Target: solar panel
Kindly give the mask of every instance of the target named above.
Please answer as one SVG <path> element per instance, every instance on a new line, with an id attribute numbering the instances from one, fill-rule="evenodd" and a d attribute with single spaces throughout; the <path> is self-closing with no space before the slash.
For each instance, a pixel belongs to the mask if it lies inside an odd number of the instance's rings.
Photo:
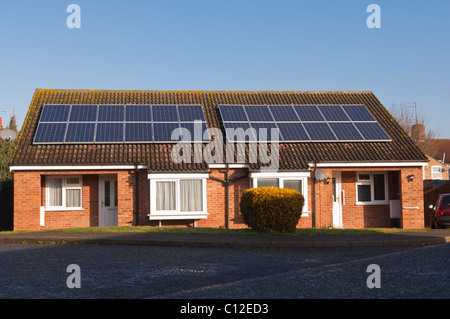
<path id="1" fill-rule="evenodd" d="M 95 123 L 69 123 L 68 126 L 66 135 L 65 140 L 66 143 L 92 143 L 94 140 L 95 127 Z"/>
<path id="2" fill-rule="evenodd" d="M 135 122 L 135 121 L 140 122 L 151 122 L 152 120 L 152 113 L 151 106 L 149 105 L 127 105 L 125 106 L 126 112 L 126 121 Z"/>
<path id="3" fill-rule="evenodd" d="M 336 140 L 335 136 L 330 128 L 327 123 L 303 123 L 306 130 L 312 141 L 327 141 Z"/>
<path id="4" fill-rule="evenodd" d="M 201 121 L 206 122 L 202 106 L 200 105 L 178 105 L 179 116 L 181 122 L 193 122 L 197 120 Z"/>
<path id="5" fill-rule="evenodd" d="M 258 122 L 254 123 L 250 123 L 250 126 L 255 129 L 256 139 L 258 141 L 279 141 L 281 137 L 280 138 L 279 130 L 275 123 L 273 122 Z M 276 129 L 273 132 L 272 129 Z"/>
<path id="6" fill-rule="evenodd" d="M 219 105 L 219 111 L 220 111 L 223 122 L 233 122 L 244 121 L 248 121 L 247 115 L 246 114 L 242 105 Z"/>
<path id="7" fill-rule="evenodd" d="M 40 122 L 67 122 L 68 115 L 70 110 L 70 105 L 44 105 L 42 111 L 40 118 Z"/>
<path id="8" fill-rule="evenodd" d="M 315 105 L 295 105 L 293 106 L 299 117 L 301 121 L 325 121 L 325 120 L 321 113 Z"/>
<path id="9" fill-rule="evenodd" d="M 335 134 L 338 140 L 340 140 L 345 141 L 343 140 L 352 141 L 359 141 L 364 139 L 361 135 L 356 128 L 353 123 L 345 122 L 347 123 L 334 122 L 328 123 Z"/>
<path id="10" fill-rule="evenodd" d="M 349 117 L 346 114 L 340 105 L 319 105 L 318 108 L 327 121 L 350 121 Z"/>
<path id="11" fill-rule="evenodd" d="M 103 143 L 114 142 L 123 142 L 123 123 L 121 122 L 117 122 L 115 123 L 98 123 L 97 126 L 95 142 Z"/>
<path id="12" fill-rule="evenodd" d="M 177 107 L 176 105 L 153 105 L 152 108 L 153 122 L 178 122 L 179 120 L 178 116 Z"/>
<path id="13" fill-rule="evenodd" d="M 309 141 L 310 139 L 303 126 L 301 123 L 278 123 L 278 126 L 283 139 L 285 142 L 304 141 Z"/>
<path id="14" fill-rule="evenodd" d="M 343 108 L 352 121 L 376 121 L 374 117 L 372 115 L 367 109 L 364 105 L 342 105 Z"/>
<path id="15" fill-rule="evenodd" d="M 246 113 L 248 118 L 250 122 L 257 122 L 262 121 L 260 122 L 274 121 L 274 120 L 270 112 L 268 107 L 264 105 L 260 106 L 256 105 L 246 105 L 245 108 Z"/>
<path id="16" fill-rule="evenodd" d="M 125 126 L 125 142 L 144 142 L 153 141 L 152 124 L 153 123 L 126 123 Z"/>
<path id="17" fill-rule="evenodd" d="M 255 129 L 251 128 L 249 123 L 243 122 L 244 123 L 238 122 L 226 122 L 224 125 L 225 130 L 227 139 L 231 142 L 236 141 L 236 142 L 251 141 L 256 141 Z"/>
<path id="18" fill-rule="evenodd" d="M 361 133 L 365 140 L 375 141 L 384 140 L 389 140 L 390 138 L 389 137 L 382 128 L 377 122 L 356 122 L 355 125 L 357 128 Z"/>
<path id="19" fill-rule="evenodd" d="M 67 123 L 39 123 L 36 132 L 34 139 L 34 143 L 44 143 L 48 144 L 55 143 L 63 143 L 66 131 Z"/>
<path id="20" fill-rule="evenodd" d="M 72 122 L 93 122 L 97 121 L 97 117 L 98 107 L 97 105 L 72 105 L 70 113 L 69 121 Z"/>
<path id="21" fill-rule="evenodd" d="M 202 105 L 152 105 L 118 104 L 100 105 L 78 104 L 76 105 L 43 105 L 34 138 L 32 143 L 41 144 L 56 143 L 60 144 L 69 143 L 130 143 L 177 142 L 182 138 L 171 139 L 173 130 L 183 125 L 191 135 L 190 139 L 200 142 L 210 141 Z M 185 134 L 185 138 L 190 137 Z"/>
<path id="22" fill-rule="evenodd" d="M 277 105 L 275 106 L 269 106 L 270 109 L 275 121 L 300 121 L 300 120 L 297 115 L 297 114 L 291 105 Z"/>
<path id="23" fill-rule="evenodd" d="M 384 141 L 390 141 L 389 137 L 364 105 L 271 105 L 267 106 L 261 105 L 219 105 L 219 109 L 226 135 L 228 141 L 254 141 L 253 137 L 258 141 L 269 141 L 272 137 L 269 132 L 273 128 L 279 127 L 279 139 L 287 142 L 324 142 L 329 141 L 333 142 Z M 266 129 L 266 134 L 262 135 L 259 129 Z M 246 130 L 250 127 L 255 129 L 254 133 Z M 235 132 L 236 128 L 242 130 L 240 135 Z"/>

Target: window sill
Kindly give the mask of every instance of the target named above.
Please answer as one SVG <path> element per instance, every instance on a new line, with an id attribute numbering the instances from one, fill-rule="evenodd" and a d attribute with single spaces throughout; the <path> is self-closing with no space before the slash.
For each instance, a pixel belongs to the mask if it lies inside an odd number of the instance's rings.
<path id="1" fill-rule="evenodd" d="M 80 211 L 84 210 L 84 208 L 76 207 L 71 208 L 55 207 L 56 208 L 49 207 L 51 208 L 46 208 L 43 210 L 48 211 Z"/>
<path id="2" fill-rule="evenodd" d="M 153 212 L 149 214 L 148 215 L 150 220 L 173 220 L 192 219 L 206 219 L 209 213 L 205 212 L 167 212 L 159 211 L 157 212 Z"/>
<path id="3" fill-rule="evenodd" d="M 381 206 L 385 205 L 389 206 L 389 202 L 378 202 L 380 203 L 374 202 L 358 202 L 354 205 L 361 206 Z"/>

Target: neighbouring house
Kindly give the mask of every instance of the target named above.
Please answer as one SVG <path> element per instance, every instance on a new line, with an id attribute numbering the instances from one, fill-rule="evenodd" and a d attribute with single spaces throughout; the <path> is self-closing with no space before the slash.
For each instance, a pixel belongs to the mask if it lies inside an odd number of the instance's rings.
<path id="1" fill-rule="evenodd" d="M 424 228 L 423 171 L 429 160 L 405 133 L 372 92 L 208 91 L 75 90 L 36 89 L 10 163 L 14 176 L 14 230 L 33 230 L 75 227 L 157 225 L 241 228 L 246 227 L 239 209 L 239 201 L 243 191 L 251 187 L 273 186 L 294 188 L 304 195 L 305 203 L 298 227 L 332 227 L 355 228 L 391 227 L 395 220 L 397 226 L 405 228 Z M 177 126 L 188 130 L 176 131 Z M 267 133 L 266 128 L 277 128 Z"/>

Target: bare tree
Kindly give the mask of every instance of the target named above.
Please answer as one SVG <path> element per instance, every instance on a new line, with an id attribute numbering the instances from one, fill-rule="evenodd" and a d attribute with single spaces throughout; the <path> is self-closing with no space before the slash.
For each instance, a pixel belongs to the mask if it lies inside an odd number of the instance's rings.
<path id="1" fill-rule="evenodd" d="M 439 138 L 440 132 L 437 128 L 432 128 L 429 124 L 429 118 L 420 110 L 416 108 L 412 110 L 409 104 L 408 106 L 402 105 L 398 106 L 393 104 L 389 109 L 389 111 L 394 118 L 420 149 L 426 154 L 433 157 L 437 156 L 437 149 L 435 140 Z M 425 131 L 421 135 L 421 130 Z"/>

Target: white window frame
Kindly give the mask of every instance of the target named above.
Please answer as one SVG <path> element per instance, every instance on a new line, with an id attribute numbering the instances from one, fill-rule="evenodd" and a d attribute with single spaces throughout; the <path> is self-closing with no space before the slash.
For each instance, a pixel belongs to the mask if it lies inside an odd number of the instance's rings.
<path id="1" fill-rule="evenodd" d="M 310 211 L 308 201 L 308 180 L 310 176 L 310 172 L 301 172 L 299 173 L 252 173 L 250 177 L 252 178 L 252 187 L 257 189 L 258 185 L 258 179 L 278 179 L 279 188 L 284 188 L 284 182 L 288 180 L 301 180 L 301 191 L 304 198 L 304 203 L 303 207 L 302 216 L 309 216 Z"/>
<path id="2" fill-rule="evenodd" d="M 83 184 L 82 175 L 45 175 L 46 184 L 45 211 L 66 211 L 83 210 L 83 191 L 82 186 Z M 62 206 L 49 206 L 50 200 L 50 178 L 62 178 Z M 81 207 L 66 207 L 66 190 L 76 189 L 80 190 L 80 199 Z M 79 184 L 68 184 L 67 181 L 68 178 L 79 178 Z"/>
<path id="3" fill-rule="evenodd" d="M 356 205 L 388 205 L 389 201 L 388 196 L 389 196 L 388 185 L 388 173 L 384 171 L 377 172 L 360 171 L 362 172 L 356 172 L 357 176 L 356 189 Z M 384 175 L 384 180 L 385 200 L 375 200 L 375 193 L 374 180 L 373 175 Z M 371 186 L 371 201 L 363 202 L 359 201 L 358 194 L 358 185 L 367 185 Z M 360 179 L 360 175 L 369 175 L 369 179 Z"/>
<path id="4" fill-rule="evenodd" d="M 442 175 L 443 171 L 441 166 L 436 165 L 432 165 L 434 166 L 431 166 L 431 179 L 436 180 L 442 180 Z M 434 168 L 435 170 L 436 168 L 440 171 L 438 172 L 433 172 Z M 437 176 L 439 177 L 436 177 L 436 175 L 437 173 L 438 174 Z"/>
<path id="5" fill-rule="evenodd" d="M 208 174 L 147 174 L 150 181 L 150 211 L 148 215 L 150 220 L 171 220 L 194 219 L 194 220 L 201 219 L 206 219 L 208 215 L 207 208 L 207 180 L 209 176 Z M 186 212 L 180 211 L 180 180 L 202 180 L 202 211 L 188 211 Z M 156 186 L 157 182 L 175 182 L 175 210 L 162 210 L 158 211 L 156 208 Z"/>

